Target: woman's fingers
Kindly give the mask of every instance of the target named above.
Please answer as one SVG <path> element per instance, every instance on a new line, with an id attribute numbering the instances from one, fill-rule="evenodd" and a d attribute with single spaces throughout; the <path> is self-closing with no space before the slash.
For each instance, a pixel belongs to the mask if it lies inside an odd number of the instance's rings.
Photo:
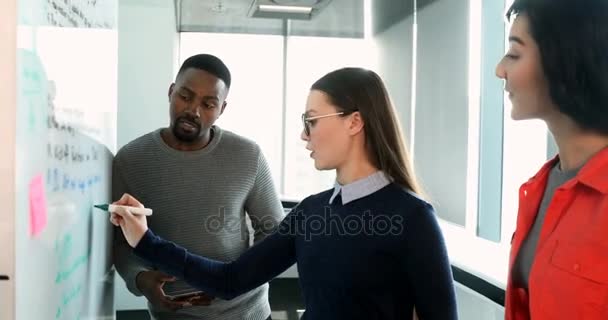
<path id="1" fill-rule="evenodd" d="M 135 198 L 126 192 L 119 200 L 113 203 L 113 204 L 118 205 L 137 207 L 143 208 L 144 207 L 142 203 L 140 202 Z"/>
<path id="2" fill-rule="evenodd" d="M 124 207 L 116 207 L 114 214 L 115 214 L 120 217 L 124 220 L 126 220 L 130 222 L 136 222 L 135 219 L 136 219 L 129 209 Z"/>
<path id="3" fill-rule="evenodd" d="M 117 206 L 113 209 L 114 211 L 111 220 L 114 225 L 120 226 L 125 237 L 127 241 L 131 247 L 135 248 L 144 235 L 148 229 L 147 226 L 147 222 L 145 216 L 141 215 L 134 215 L 130 210 L 128 206 Z"/>
<path id="4" fill-rule="evenodd" d="M 122 220 L 122 218 L 121 216 L 114 213 L 111 213 L 110 221 L 114 226 L 119 227 Z"/>
<path id="5" fill-rule="evenodd" d="M 111 222 L 116 226 L 122 226 L 126 223 L 133 224 L 137 224 L 138 222 L 135 217 L 127 208 L 121 207 L 117 207 L 113 213 L 112 212 Z"/>

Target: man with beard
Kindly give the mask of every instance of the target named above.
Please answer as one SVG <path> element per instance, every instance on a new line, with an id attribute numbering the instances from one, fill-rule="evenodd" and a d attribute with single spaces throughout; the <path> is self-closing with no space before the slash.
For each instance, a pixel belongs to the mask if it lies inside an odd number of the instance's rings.
<path id="1" fill-rule="evenodd" d="M 142 200 L 155 211 L 148 221 L 158 234 L 185 247 L 191 252 L 224 261 L 236 260 L 251 244 L 249 228 L 245 218 L 249 216 L 256 243 L 276 227 L 283 217 L 283 210 L 272 180 L 269 168 L 259 146 L 250 140 L 213 125 L 224 111 L 231 80 L 230 72 L 221 60 L 212 55 L 200 54 L 188 58 L 181 67 L 174 82 L 170 85 L 168 93 L 170 105 L 170 127 L 156 130 L 132 141 L 118 152 L 113 163 L 112 195 L 115 201 L 127 192 Z M 172 296 L 197 291 L 179 279 L 175 279 L 155 270 L 155 266 L 148 265 L 135 256 L 119 230 L 114 238 L 114 260 L 117 270 L 132 293 L 147 298 L 150 313 L 153 319 L 242 319 L 261 320 L 269 318 L 268 285 L 264 284 L 249 293 L 229 301 L 214 299 L 202 293 L 186 298 L 176 299 Z"/>

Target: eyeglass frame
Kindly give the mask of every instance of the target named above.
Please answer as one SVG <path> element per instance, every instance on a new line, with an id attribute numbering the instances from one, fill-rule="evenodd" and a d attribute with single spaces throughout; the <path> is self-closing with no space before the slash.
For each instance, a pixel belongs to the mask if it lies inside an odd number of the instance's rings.
<path id="1" fill-rule="evenodd" d="M 304 128 L 304 132 L 308 138 L 309 135 L 310 137 L 310 121 L 324 118 L 336 116 L 344 115 L 348 114 L 345 112 L 335 112 L 337 113 L 332 113 L 328 114 L 309 117 L 306 117 L 306 113 L 302 114 L 301 117 L 303 124 Z"/>

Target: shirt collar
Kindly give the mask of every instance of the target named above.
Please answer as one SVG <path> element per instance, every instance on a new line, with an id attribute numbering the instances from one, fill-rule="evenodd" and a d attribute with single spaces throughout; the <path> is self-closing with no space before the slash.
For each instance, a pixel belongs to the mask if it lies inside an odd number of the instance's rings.
<path id="1" fill-rule="evenodd" d="M 604 194 L 608 194 L 608 175 L 605 173 L 608 172 L 608 146 L 597 153 L 583 165 L 578 172 L 575 178 L 578 181 Z M 559 155 L 556 155 L 553 159 L 549 160 L 539 171 L 536 175 L 529 180 L 528 184 L 532 183 L 535 181 L 545 181 L 550 171 L 559 162 Z"/>
<path id="2" fill-rule="evenodd" d="M 604 194 L 608 194 L 608 146 L 597 153 L 590 159 L 587 162 L 580 170 L 577 177 L 580 182 Z"/>
<path id="3" fill-rule="evenodd" d="M 383 171 L 377 171 L 377 172 L 369 176 L 345 185 L 340 185 L 336 180 L 334 187 L 334 191 L 328 203 L 332 204 L 337 195 L 341 193 L 342 205 L 344 205 L 350 202 L 363 198 L 383 188 L 392 182 L 390 180 Z"/>

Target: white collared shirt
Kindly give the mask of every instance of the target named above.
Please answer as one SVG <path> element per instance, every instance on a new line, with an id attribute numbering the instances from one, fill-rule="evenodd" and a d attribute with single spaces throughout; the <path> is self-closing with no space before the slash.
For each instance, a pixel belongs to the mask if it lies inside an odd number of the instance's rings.
<path id="1" fill-rule="evenodd" d="M 341 193 L 342 205 L 344 205 L 355 200 L 365 197 L 383 188 L 392 182 L 387 175 L 382 171 L 377 171 L 377 172 L 369 176 L 345 185 L 340 185 L 336 180 L 334 187 L 334 191 L 329 200 L 329 204 L 332 204 L 337 195 Z"/>

